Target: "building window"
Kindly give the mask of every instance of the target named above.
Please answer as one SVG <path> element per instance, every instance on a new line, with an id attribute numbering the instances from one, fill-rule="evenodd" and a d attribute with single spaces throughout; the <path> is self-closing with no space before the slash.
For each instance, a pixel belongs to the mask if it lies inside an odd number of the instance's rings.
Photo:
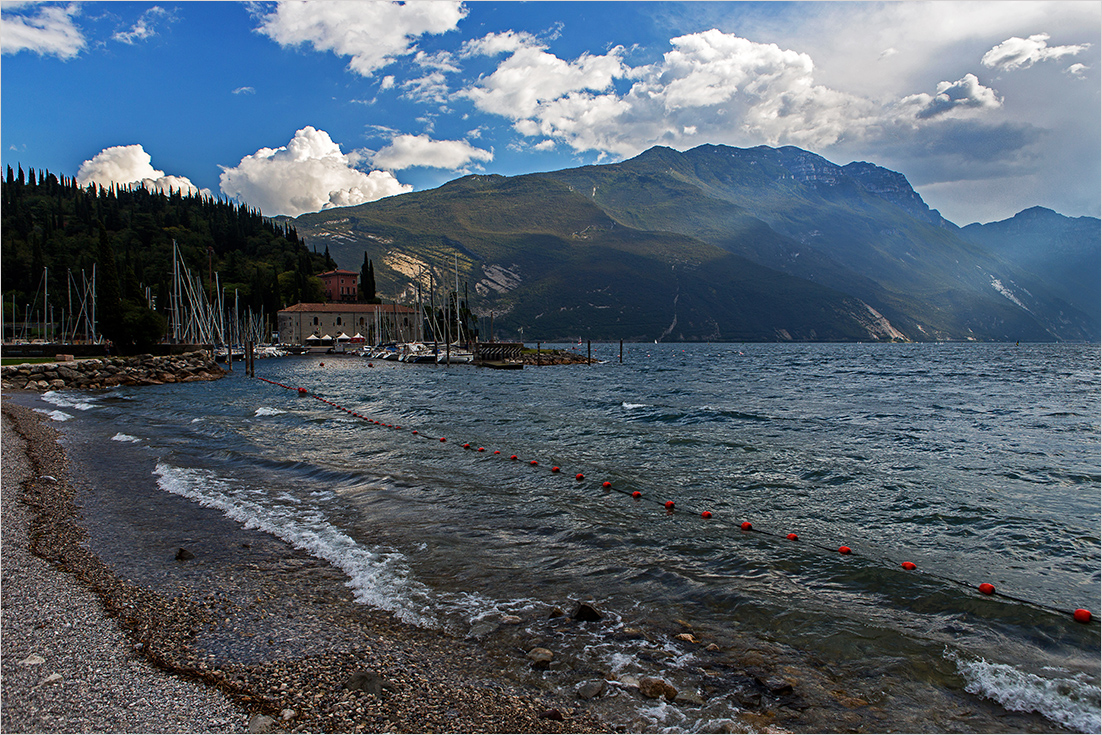
<path id="1" fill-rule="evenodd" d="M 313 325 L 316 326 L 319 324 L 319 320 L 318 317 L 314 317 L 313 320 Z"/>
<path id="2" fill-rule="evenodd" d="M 336 319 L 336 324 L 337 326 L 341 326 L 342 322 L 341 316 L 340 318 L 339 315 Z"/>

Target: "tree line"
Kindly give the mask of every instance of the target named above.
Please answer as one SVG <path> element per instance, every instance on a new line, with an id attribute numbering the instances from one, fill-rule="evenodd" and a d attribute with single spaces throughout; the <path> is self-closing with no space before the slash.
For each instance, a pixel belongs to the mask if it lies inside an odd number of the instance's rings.
<path id="1" fill-rule="evenodd" d="M 255 208 L 202 194 L 162 193 L 141 186 L 80 186 L 73 178 L 8 166 L 0 188 L 0 286 L 3 290 L 5 338 L 11 336 L 15 321 L 57 322 L 74 285 L 89 277 L 96 265 L 98 331 L 122 349 L 141 349 L 164 337 L 173 273 L 173 242 L 177 247 L 183 262 L 193 274 L 200 274 L 209 299 L 214 299 L 215 280 L 230 302 L 236 297 L 241 308 L 264 314 L 274 329 L 278 310 L 299 301 L 323 301 L 322 284 L 315 274 L 337 267 L 327 250 L 322 254 L 309 250 L 292 225 L 266 218 Z M 43 302 L 48 291 L 50 304 Z"/>

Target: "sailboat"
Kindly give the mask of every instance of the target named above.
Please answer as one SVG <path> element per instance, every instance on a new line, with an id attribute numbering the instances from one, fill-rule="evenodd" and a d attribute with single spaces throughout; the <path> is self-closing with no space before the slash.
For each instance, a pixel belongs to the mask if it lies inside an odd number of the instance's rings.
<path id="1" fill-rule="evenodd" d="M 456 252 L 455 257 L 455 280 L 456 286 L 455 293 L 456 339 L 453 343 L 446 345 L 444 350 L 438 352 L 436 359 L 438 364 L 472 364 L 474 360 L 474 355 L 472 351 L 461 346 L 460 341 L 462 333 L 459 311 L 458 272 L 458 256 Z"/>

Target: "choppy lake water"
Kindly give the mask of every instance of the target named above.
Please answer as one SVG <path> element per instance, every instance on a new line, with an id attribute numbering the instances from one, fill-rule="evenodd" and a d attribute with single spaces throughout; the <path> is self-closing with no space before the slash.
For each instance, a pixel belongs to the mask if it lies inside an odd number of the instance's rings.
<path id="1" fill-rule="evenodd" d="M 96 487 L 113 488 L 123 508 L 129 487 L 152 487 L 165 498 L 215 508 L 240 528 L 260 529 L 308 551 L 343 572 L 357 599 L 414 623 L 494 639 L 492 620 L 515 613 L 591 672 L 621 680 L 660 675 L 695 696 L 673 705 L 607 696 L 606 715 L 658 730 L 752 730 L 763 690 L 774 726 L 797 731 L 1100 731 L 1100 358 L 1098 345 L 632 345 L 593 345 L 599 364 L 501 370 L 400 364 L 327 356 L 258 361 L 257 376 L 309 391 L 307 396 L 235 373 L 222 381 L 84 393 L 50 393 L 39 406 L 57 418 L 75 460 L 85 465 Z M 567 633 L 546 626 L 546 609 L 591 601 L 607 618 Z M 801 707 L 783 683 L 820 692 Z M 1070 618 L 1074 608 L 1090 608 L 1096 620 L 1083 626 Z M 536 675 L 569 687 L 569 674 L 553 671 Z M 730 673 L 739 668 L 762 672 L 757 681 Z M 976 591 L 981 582 L 995 585 L 994 597 Z M 171 518 L 150 519 L 149 535 Z M 700 645 L 674 638 L 689 630 Z"/>

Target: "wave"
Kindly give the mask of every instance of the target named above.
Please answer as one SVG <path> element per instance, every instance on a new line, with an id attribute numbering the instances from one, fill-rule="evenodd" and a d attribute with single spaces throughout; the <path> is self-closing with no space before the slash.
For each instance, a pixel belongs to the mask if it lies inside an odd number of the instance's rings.
<path id="1" fill-rule="evenodd" d="M 1052 722 L 1083 733 L 1098 733 L 1102 728 L 1102 714 L 1098 708 L 1102 689 L 1078 676 L 1047 678 L 1023 671 L 1007 664 L 992 663 L 982 658 L 969 660 L 952 651 L 946 651 L 945 657 L 956 664 L 959 673 L 966 681 L 965 691 L 996 701 L 1007 710 L 1022 712 L 1036 712 Z"/>
<path id="2" fill-rule="evenodd" d="M 345 572 L 349 577 L 348 585 L 357 602 L 389 611 L 405 622 L 424 627 L 435 627 L 437 622 L 425 613 L 428 590 L 411 578 L 404 557 L 400 553 L 369 550 L 326 521 L 321 513 L 268 497 L 265 505 L 248 498 L 252 491 L 208 470 L 176 467 L 159 462 L 154 472 L 162 489 L 223 513 L 246 528 L 260 530 L 279 538 Z"/>
<path id="3" fill-rule="evenodd" d="M 74 418 L 73 415 L 60 410 L 48 410 L 35 408 L 35 410 L 47 416 L 54 421 L 63 422 Z"/>
<path id="4" fill-rule="evenodd" d="M 54 391 L 46 391 L 41 397 L 43 401 L 50 403 L 60 408 L 69 408 L 77 410 L 86 411 L 96 407 L 96 400 L 85 396 L 80 397 L 71 393 L 62 393 Z"/>
<path id="5" fill-rule="evenodd" d="M 138 443 L 141 441 L 139 438 L 120 432 L 115 435 L 110 439 L 113 441 L 125 442 L 134 443 Z"/>
<path id="6" fill-rule="evenodd" d="M 260 417 L 261 416 L 272 416 L 287 413 L 284 410 L 262 406 L 256 409 L 254 416 Z"/>

